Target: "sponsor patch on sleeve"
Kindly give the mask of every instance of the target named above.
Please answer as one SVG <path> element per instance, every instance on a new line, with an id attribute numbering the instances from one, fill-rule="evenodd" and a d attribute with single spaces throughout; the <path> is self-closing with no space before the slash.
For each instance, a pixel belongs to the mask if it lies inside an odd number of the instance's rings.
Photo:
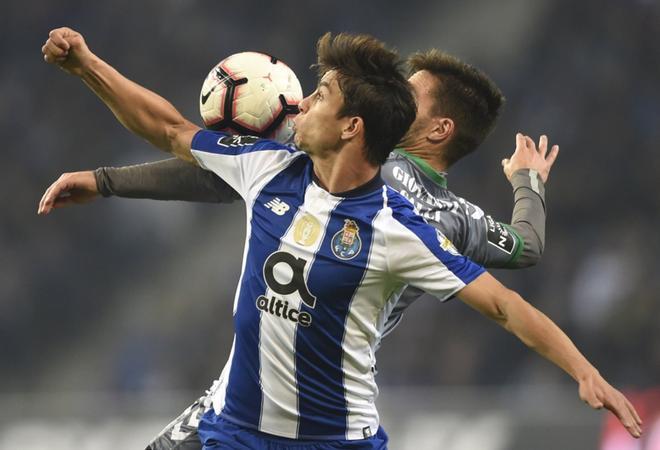
<path id="1" fill-rule="evenodd" d="M 493 245 L 510 255 L 514 252 L 516 244 L 516 238 L 500 223 L 496 221 L 490 216 L 486 216 L 488 231 L 487 235 L 489 244 Z"/>
<path id="2" fill-rule="evenodd" d="M 252 145 L 261 139 L 260 137 L 253 136 L 229 135 L 221 137 L 222 138 L 218 139 L 217 144 L 224 147 L 238 147 Z"/>

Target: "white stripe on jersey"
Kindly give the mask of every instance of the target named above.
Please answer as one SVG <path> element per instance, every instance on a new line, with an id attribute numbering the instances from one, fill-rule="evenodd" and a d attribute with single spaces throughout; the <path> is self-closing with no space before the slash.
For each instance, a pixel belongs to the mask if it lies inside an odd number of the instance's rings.
<path id="1" fill-rule="evenodd" d="M 220 414 L 225 402 L 225 398 L 228 381 L 235 349 L 235 337 L 234 337 L 230 353 L 227 361 L 222 371 L 220 376 L 212 386 L 210 395 L 212 399 L 212 405 L 216 414 Z"/>
<path id="2" fill-rule="evenodd" d="M 261 313 L 260 336 L 268 336 L 268 339 L 260 339 L 260 348 L 261 380 L 263 391 L 263 397 L 260 426 L 261 431 L 291 438 L 298 437 L 298 398 L 295 357 L 295 340 L 299 324 L 270 314 Z M 300 206 L 278 249 L 308 261 L 303 274 L 306 280 L 314 261 L 315 255 L 323 241 L 328 220 L 332 211 L 341 199 L 330 195 L 312 182 L 305 192 L 304 203 Z M 313 217 L 321 226 L 323 233 L 319 233 L 313 245 L 303 247 L 295 243 L 295 226 L 304 215 Z M 301 298 L 297 291 L 289 295 L 276 294 L 269 287 L 265 296 L 269 298 L 274 295 L 287 301 L 289 308 L 301 309 Z M 278 269 L 288 266 L 281 264 L 274 267 L 275 276 L 284 284 L 291 279 L 291 274 Z M 281 383 L 285 380 L 286 384 Z"/>

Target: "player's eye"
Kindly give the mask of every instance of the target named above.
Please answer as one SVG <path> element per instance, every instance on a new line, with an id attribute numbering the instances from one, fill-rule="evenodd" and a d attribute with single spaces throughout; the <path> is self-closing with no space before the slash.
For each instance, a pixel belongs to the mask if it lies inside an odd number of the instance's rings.
<path id="1" fill-rule="evenodd" d="M 315 100 L 321 100 L 323 97 L 321 93 L 319 92 L 321 91 L 317 91 L 315 95 L 314 96 Z"/>

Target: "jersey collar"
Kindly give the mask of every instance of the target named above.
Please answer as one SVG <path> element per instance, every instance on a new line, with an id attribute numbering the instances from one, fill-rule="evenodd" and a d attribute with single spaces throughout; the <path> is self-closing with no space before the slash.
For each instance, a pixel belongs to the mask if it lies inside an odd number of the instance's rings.
<path id="1" fill-rule="evenodd" d="M 333 193 L 329 193 L 336 197 L 350 198 L 357 197 L 373 192 L 382 188 L 385 183 L 381 177 L 380 169 L 377 174 L 370 180 L 364 184 L 352 189 L 348 191 Z M 312 173 L 313 181 L 319 186 L 321 186 L 321 182 L 316 175 L 312 169 Z"/>
<path id="2" fill-rule="evenodd" d="M 442 187 L 447 189 L 447 182 L 446 177 L 444 172 L 439 172 L 429 165 L 426 161 L 419 157 L 409 153 L 402 148 L 395 148 L 394 151 L 412 162 L 421 170 L 433 181 Z"/>

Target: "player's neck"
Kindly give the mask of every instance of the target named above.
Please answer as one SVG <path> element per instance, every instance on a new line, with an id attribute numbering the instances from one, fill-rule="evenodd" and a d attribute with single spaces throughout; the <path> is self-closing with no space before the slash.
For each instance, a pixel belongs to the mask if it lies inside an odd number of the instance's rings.
<path id="1" fill-rule="evenodd" d="M 350 191 L 365 184 L 373 179 L 379 171 L 379 167 L 371 164 L 363 157 L 362 149 L 349 150 L 348 148 L 341 151 L 327 156 L 323 158 L 313 157 L 314 167 L 315 174 L 322 188 L 331 193 L 337 193 Z"/>
<path id="2" fill-rule="evenodd" d="M 426 143 L 412 143 L 402 147 L 406 152 L 422 159 L 432 167 L 437 172 L 447 172 L 447 166 L 443 161 L 440 156 L 442 153 L 442 147 L 438 146 L 431 146 Z"/>

